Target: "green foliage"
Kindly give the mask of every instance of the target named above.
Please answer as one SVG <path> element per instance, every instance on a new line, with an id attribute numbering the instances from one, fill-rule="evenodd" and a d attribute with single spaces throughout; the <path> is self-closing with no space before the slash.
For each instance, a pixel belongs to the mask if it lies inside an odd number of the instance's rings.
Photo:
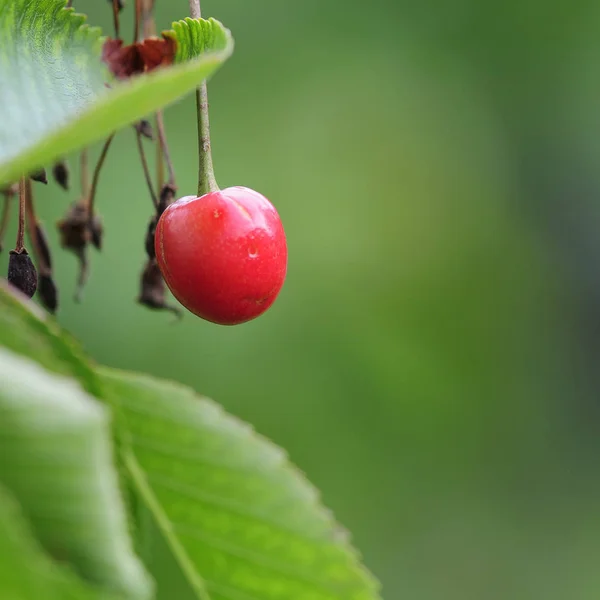
<path id="1" fill-rule="evenodd" d="M 226 48 L 228 44 L 229 33 L 219 22 L 212 18 L 207 20 L 201 19 L 193 19 L 189 18 L 173 23 L 172 30 L 164 33 L 166 35 L 176 40 L 177 44 L 176 49 L 175 62 L 182 62 L 196 58 L 216 48 Z"/>
<path id="2" fill-rule="evenodd" d="M 153 515 L 170 545 L 187 558 L 181 565 L 193 586 L 200 586 L 195 573 L 201 574 L 205 588 L 213 598 L 227 598 L 242 593 L 259 598 L 333 600 L 339 598 L 354 600 L 373 598 L 374 587 L 370 578 L 358 565 L 344 533 L 335 523 L 330 514 L 319 506 L 317 491 L 288 463 L 284 452 L 256 434 L 249 426 L 226 414 L 218 405 L 183 386 L 142 376 L 101 369 L 100 373 L 107 392 L 120 407 L 131 448 L 128 464 L 142 502 L 157 507 Z"/>
<path id="3" fill-rule="evenodd" d="M 151 584 L 133 551 L 126 527 L 125 513 L 119 493 L 116 474 L 113 468 L 108 410 L 84 392 L 76 381 L 51 374 L 35 363 L 0 347 L 0 482 L 14 494 L 42 544 L 51 555 L 70 564 L 85 579 L 131 598 L 149 598 L 151 593 Z"/>
<path id="4" fill-rule="evenodd" d="M 99 30 L 85 25 L 85 17 L 65 8 L 65 0 L 0 0 L 0 36 L 2 40 L 0 55 L 0 105 L 4 114 L 0 130 L 0 185 L 13 181 L 23 172 L 31 171 L 67 153 L 95 141 L 176 100 L 207 78 L 233 51 L 233 43 L 230 33 L 215 19 L 195 23 L 190 20 L 172 25 L 174 29 L 167 34 L 177 41 L 176 64 L 123 82 L 112 82 L 110 89 L 105 84 L 111 79 L 100 57 L 102 39 Z"/>
<path id="5" fill-rule="evenodd" d="M 101 591 L 85 583 L 67 569 L 60 566 L 46 556 L 31 531 L 18 505 L 5 489 L 0 488 L 0 557 L 0 577 L 2 598 L 13 600 L 80 600 L 117 600 L 117 596 L 105 591 Z"/>
<path id="6" fill-rule="evenodd" d="M 68 562 L 82 577 L 110 590 L 125 591 L 128 598 L 144 597 L 149 588 L 128 546 L 115 470 L 111 468 L 107 413 L 112 407 L 117 458 L 134 502 L 130 503 L 135 545 L 155 576 L 159 597 L 168 599 L 175 570 L 182 577 L 191 597 L 214 600 L 240 597 L 273 599 L 368 600 L 378 598 L 376 584 L 360 564 L 345 535 L 328 512 L 319 505 L 317 493 L 287 460 L 284 453 L 243 423 L 225 414 L 219 406 L 182 386 L 141 376 L 91 366 L 51 321 L 46 323 L 3 285 L 0 289 L 0 351 L 0 407 L 3 416 L 0 431 L 0 480 L 18 500 L 35 533 L 50 554 Z M 155 549 L 165 544 L 172 567 L 154 569 Z M 82 390 L 79 382 L 97 390 L 104 408 Z M 46 369 L 71 376 L 58 376 Z M 30 357 L 27 361 L 12 352 Z"/>

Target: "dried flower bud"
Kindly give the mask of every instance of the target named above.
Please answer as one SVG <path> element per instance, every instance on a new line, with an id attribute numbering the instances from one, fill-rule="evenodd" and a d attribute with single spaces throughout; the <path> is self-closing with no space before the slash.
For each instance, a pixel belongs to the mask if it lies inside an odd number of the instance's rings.
<path id="1" fill-rule="evenodd" d="M 36 259 L 40 264 L 40 270 L 46 270 L 50 271 L 52 267 L 51 253 L 45 232 L 41 224 L 38 222 L 34 224 L 35 230 L 35 236 L 34 245 L 39 257 L 36 254 Z"/>
<path id="2" fill-rule="evenodd" d="M 154 135 L 153 128 L 150 122 L 147 119 L 143 119 L 134 124 L 134 128 L 143 136 L 150 140 L 154 140 Z"/>
<path id="3" fill-rule="evenodd" d="M 16 249 L 9 252 L 8 274 L 7 278 L 9 282 L 23 293 L 30 298 L 35 294 L 38 280 L 37 276 L 37 272 L 26 250 L 22 249 L 19 253 Z"/>
<path id="4" fill-rule="evenodd" d="M 162 187 L 160 191 L 159 200 L 159 204 L 157 208 L 157 212 L 159 217 L 170 204 L 175 200 L 175 196 L 177 189 L 176 187 L 169 183 L 165 183 Z"/>
<path id="5" fill-rule="evenodd" d="M 55 180 L 63 189 L 68 190 L 69 188 L 69 173 L 68 166 L 67 162 L 63 160 L 56 163 L 53 167 L 53 176 Z"/>
<path id="6" fill-rule="evenodd" d="M 38 294 L 43 305 L 50 313 L 54 314 L 58 307 L 58 291 L 50 273 L 40 273 L 38 288 Z"/>
<path id="7" fill-rule="evenodd" d="M 49 183 L 48 182 L 46 172 L 44 168 L 43 168 L 30 175 L 30 178 L 35 181 L 45 184 Z"/>
<path id="8" fill-rule="evenodd" d="M 88 210 L 87 202 L 84 200 L 79 200 L 70 207 L 64 219 L 57 224 L 59 230 L 62 247 L 70 250 L 78 257 L 80 264 L 80 270 L 74 298 L 77 303 L 81 300 L 83 288 L 88 278 L 88 273 L 87 246 L 93 239 L 94 235 L 89 227 Z M 97 238 L 96 241 L 100 244 L 101 231 L 101 227 L 97 224 L 95 228 Z"/>
<path id="9" fill-rule="evenodd" d="M 91 234 L 88 227 L 88 210 L 86 201 L 80 200 L 72 205 L 69 209 L 64 219 L 58 222 L 57 226 L 59 230 L 62 247 L 75 251 L 85 248 L 91 239 Z"/>
<path id="10" fill-rule="evenodd" d="M 145 240 L 145 249 L 149 259 L 155 259 L 155 246 L 154 241 L 156 228 L 159 217 L 164 211 L 175 199 L 176 189 L 173 185 L 167 183 L 161 188 L 157 210 L 157 215 L 154 215 L 149 222 Z"/>
<path id="11" fill-rule="evenodd" d="M 153 216 L 149 222 L 145 242 L 145 248 L 147 256 L 151 260 L 155 258 L 155 233 L 158 220 L 158 216 Z"/>
<path id="12" fill-rule="evenodd" d="M 103 227 L 101 219 L 98 215 L 94 215 L 91 221 L 92 222 L 88 222 L 88 226 L 90 233 L 90 240 L 92 245 L 101 251 L 102 247 Z"/>
<path id="13" fill-rule="evenodd" d="M 117 5 L 119 12 L 122 11 L 125 5 L 125 1 L 123 0 L 117 0 Z M 109 4 L 113 4 L 113 0 L 108 0 Z"/>
<path id="14" fill-rule="evenodd" d="M 156 260 L 152 259 L 147 262 L 142 273 L 141 280 L 141 292 L 137 302 L 153 310 L 166 310 L 171 312 L 180 318 L 183 312 L 180 309 L 166 303 L 166 286 Z"/>

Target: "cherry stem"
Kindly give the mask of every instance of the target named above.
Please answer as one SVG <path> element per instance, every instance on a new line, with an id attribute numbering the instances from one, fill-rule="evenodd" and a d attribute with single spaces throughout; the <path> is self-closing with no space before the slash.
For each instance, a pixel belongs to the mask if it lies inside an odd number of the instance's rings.
<path id="1" fill-rule="evenodd" d="M 136 137 L 138 149 L 143 169 L 146 182 L 153 204 L 157 209 L 158 205 L 158 200 L 155 192 L 153 187 L 152 180 L 149 170 L 145 152 L 142 140 L 142 136 L 139 130 L 136 130 Z"/>
<path id="2" fill-rule="evenodd" d="M 168 174 L 168 183 L 174 187 L 176 187 L 175 178 L 175 174 L 173 164 L 171 158 L 166 136 L 162 111 L 158 111 L 156 114 L 156 120 L 159 143 L 160 144 L 162 153 L 167 166 Z"/>
<path id="3" fill-rule="evenodd" d="M 81 189 L 82 197 L 86 197 L 88 193 L 89 189 L 89 179 L 88 156 L 88 149 L 84 148 L 81 152 L 80 157 L 80 171 Z"/>
<path id="4" fill-rule="evenodd" d="M 3 204 L 2 215 L 0 219 L 0 251 L 2 250 L 4 234 L 8 225 L 10 214 L 10 207 L 12 202 L 13 194 L 9 191 L 4 191 L 4 202 Z"/>
<path id="5" fill-rule="evenodd" d="M 94 203 L 100 172 L 103 165 L 111 143 L 116 133 L 112 133 L 106 140 L 96 166 L 93 174 L 92 185 L 87 203 L 88 205 L 88 215 L 89 221 L 91 224 L 94 214 Z"/>
<path id="6" fill-rule="evenodd" d="M 211 149 L 209 117 L 207 87 L 206 80 L 196 90 L 196 103 L 198 127 L 198 145 L 199 161 L 198 184 L 198 197 L 219 189 L 215 180 Z M 190 12 L 192 18 L 197 19 L 201 18 L 201 13 L 200 0 L 189 0 Z"/>
<path id="7" fill-rule="evenodd" d="M 39 225 L 39 221 L 35 209 L 32 186 L 30 180 L 28 180 L 26 190 L 26 216 L 28 236 L 33 249 L 33 253 L 40 272 L 44 274 L 51 274 L 51 269 L 40 246 L 38 238 L 38 234 L 37 230 Z"/>
<path id="8" fill-rule="evenodd" d="M 115 34 L 115 38 L 119 39 L 120 31 L 119 6 L 118 0 L 112 0 L 113 17 L 113 21 Z"/>
<path id="9" fill-rule="evenodd" d="M 141 17 L 142 25 L 143 37 L 146 38 L 156 35 L 156 29 L 152 13 L 154 6 L 154 0 L 142 0 L 142 4 Z"/>
<path id="10" fill-rule="evenodd" d="M 156 144 L 156 162 L 157 184 L 159 190 L 162 190 L 164 182 L 164 163 L 163 148 L 161 143 Z M 155 119 L 157 130 L 159 129 L 159 117 L 158 112 L 155 116 Z"/>
<path id="11" fill-rule="evenodd" d="M 24 248 L 25 222 L 26 194 L 26 177 L 22 176 L 19 182 L 19 208 L 18 227 L 15 251 L 19 254 L 23 252 Z"/>
<path id="12" fill-rule="evenodd" d="M 136 42 L 141 41 L 138 39 L 139 35 L 140 27 L 139 27 L 143 9 L 142 0 L 135 0 L 135 9 L 134 30 L 133 41 Z"/>

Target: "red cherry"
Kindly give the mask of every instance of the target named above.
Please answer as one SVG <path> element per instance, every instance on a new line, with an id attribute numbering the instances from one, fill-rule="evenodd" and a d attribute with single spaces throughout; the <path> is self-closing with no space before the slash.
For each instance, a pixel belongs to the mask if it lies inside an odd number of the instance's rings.
<path id="1" fill-rule="evenodd" d="M 287 269 L 287 247 L 285 234 L 279 215 L 271 203 L 258 192 L 242 187 L 232 187 L 219 191 L 211 192 L 201 197 L 189 196 L 181 198 L 167 207 L 158 222 L 155 235 L 155 248 L 158 264 L 168 286 L 177 300 L 191 312 L 209 321 L 224 325 L 233 325 L 248 321 L 262 314 L 273 304 L 284 282 Z"/>

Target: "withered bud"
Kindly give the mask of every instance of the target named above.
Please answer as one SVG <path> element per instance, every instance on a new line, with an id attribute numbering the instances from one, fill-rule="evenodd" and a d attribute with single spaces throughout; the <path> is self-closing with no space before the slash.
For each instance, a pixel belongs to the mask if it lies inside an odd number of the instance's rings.
<path id="1" fill-rule="evenodd" d="M 152 217 L 149 223 L 145 240 L 145 249 L 149 259 L 155 259 L 155 247 L 154 242 L 156 227 L 160 216 L 164 211 L 175 199 L 176 189 L 173 185 L 167 183 L 160 189 L 159 202 L 157 209 L 157 214 Z"/>
<path id="2" fill-rule="evenodd" d="M 35 224 L 35 239 L 34 244 L 39 254 L 40 270 L 51 270 L 52 266 L 52 262 L 50 250 L 45 231 L 39 222 Z"/>
<path id="3" fill-rule="evenodd" d="M 134 128 L 143 136 L 150 140 L 154 140 L 154 133 L 153 128 L 150 122 L 145 119 L 143 119 L 135 123 Z"/>
<path id="4" fill-rule="evenodd" d="M 62 247 L 72 250 L 82 250 L 91 240 L 91 233 L 88 227 L 88 208 L 85 201 L 81 200 L 72 205 L 63 219 L 57 223 Z"/>
<path id="5" fill-rule="evenodd" d="M 92 222 L 88 222 L 88 226 L 90 233 L 90 241 L 98 250 L 102 250 L 103 227 L 101 219 L 98 215 L 94 215 L 91 221 Z"/>
<path id="6" fill-rule="evenodd" d="M 117 0 L 117 2 L 116 3 L 119 11 L 122 11 L 125 5 L 125 1 L 123 0 Z M 109 4 L 113 4 L 113 0 L 108 0 Z"/>
<path id="7" fill-rule="evenodd" d="M 55 180 L 63 189 L 68 190 L 69 188 L 69 172 L 68 165 L 66 161 L 62 160 L 54 164 L 52 171 Z"/>
<path id="8" fill-rule="evenodd" d="M 41 169 L 31 174 L 30 177 L 32 180 L 45 184 L 49 183 L 48 182 L 46 171 L 44 168 Z"/>
<path id="9" fill-rule="evenodd" d="M 54 281 L 53 280 L 51 275 L 47 273 L 40 273 L 38 288 L 38 294 L 43 305 L 50 313 L 55 314 L 58 307 L 58 291 Z"/>
<path id="10" fill-rule="evenodd" d="M 151 260 L 155 258 L 155 233 L 158 220 L 158 216 L 153 216 L 150 221 L 148 227 L 145 242 L 145 248 L 148 258 Z"/>
<path id="11" fill-rule="evenodd" d="M 160 191 L 159 200 L 159 204 L 157 208 L 157 212 L 159 217 L 170 204 L 175 200 L 175 196 L 177 189 L 176 187 L 169 183 L 165 183 L 162 187 Z"/>
<path id="12" fill-rule="evenodd" d="M 141 290 L 140 295 L 137 300 L 140 304 L 154 310 L 166 310 L 171 312 L 181 319 L 182 311 L 178 308 L 166 303 L 166 285 L 163 278 L 155 258 L 147 262 L 143 270 L 141 278 Z"/>
<path id="13" fill-rule="evenodd" d="M 38 281 L 37 272 L 30 257 L 24 248 L 19 252 L 16 250 L 11 250 L 9 254 L 8 274 L 7 278 L 9 282 L 23 293 L 30 298 L 34 295 L 36 290 Z"/>
<path id="14" fill-rule="evenodd" d="M 88 207 L 85 200 L 79 200 L 70 207 L 64 219 L 58 222 L 57 226 L 60 234 L 61 243 L 62 247 L 70 250 L 79 258 L 80 268 L 76 290 L 74 296 L 75 302 L 80 302 L 82 296 L 83 288 L 87 280 L 89 272 L 86 248 L 93 237 L 92 231 L 89 226 L 88 211 Z M 102 230 L 95 227 L 96 235 Z"/>

